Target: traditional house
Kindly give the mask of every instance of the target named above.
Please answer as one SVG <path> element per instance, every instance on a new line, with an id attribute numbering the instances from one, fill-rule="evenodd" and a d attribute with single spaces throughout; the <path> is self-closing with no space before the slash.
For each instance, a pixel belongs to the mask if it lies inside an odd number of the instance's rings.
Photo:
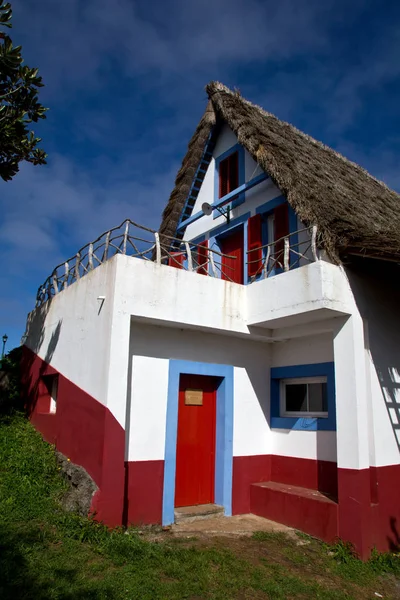
<path id="1" fill-rule="evenodd" d="M 24 344 L 24 384 L 33 422 L 47 440 L 88 471 L 99 487 L 91 506 L 97 517 L 110 525 L 152 523 L 171 524 L 179 507 L 216 505 L 227 515 L 251 512 L 295 527 L 330 542 L 337 536 L 352 543 L 364 558 L 374 546 L 383 551 L 400 543 L 400 387 L 399 312 L 400 212 L 399 196 L 354 163 L 215 82 L 207 87 L 209 103 L 189 145 L 157 233 L 128 222 L 105 234 L 55 270 L 38 291 L 37 306 L 29 316 Z"/>

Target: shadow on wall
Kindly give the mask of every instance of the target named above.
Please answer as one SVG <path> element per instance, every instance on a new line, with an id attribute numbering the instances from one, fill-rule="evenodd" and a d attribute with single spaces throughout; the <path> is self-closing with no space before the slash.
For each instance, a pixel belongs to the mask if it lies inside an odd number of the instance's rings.
<path id="1" fill-rule="evenodd" d="M 397 519 L 395 517 L 391 517 L 390 520 L 390 528 L 393 536 L 392 538 L 388 536 L 387 538 L 388 544 L 388 546 L 391 552 L 395 552 L 396 553 L 400 552 L 400 535 L 398 531 L 396 523 L 397 523 Z"/>
<path id="2" fill-rule="evenodd" d="M 28 415 L 32 414 L 35 408 L 38 397 L 38 388 L 42 377 L 53 356 L 59 340 L 62 323 L 63 321 L 59 320 L 52 333 L 43 357 L 43 344 L 45 337 L 45 328 L 46 318 L 51 305 L 51 299 L 33 311 L 28 315 L 26 329 L 22 341 L 23 348 L 21 364 L 21 382 L 22 394 L 24 395 L 25 409 Z M 41 350 L 43 360 L 37 373 L 35 372 L 34 365 L 36 357 Z"/>
<path id="3" fill-rule="evenodd" d="M 346 268 L 347 275 L 360 313 L 368 325 L 366 329 L 366 337 L 369 343 L 369 350 L 376 370 L 397 445 L 400 452 L 400 315 L 399 311 L 400 301 L 400 266 L 394 263 L 371 259 L 353 258 Z"/>

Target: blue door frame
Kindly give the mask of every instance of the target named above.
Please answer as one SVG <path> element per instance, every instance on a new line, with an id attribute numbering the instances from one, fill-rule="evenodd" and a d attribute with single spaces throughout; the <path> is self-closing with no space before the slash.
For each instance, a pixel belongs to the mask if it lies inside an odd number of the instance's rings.
<path id="1" fill-rule="evenodd" d="M 215 477 L 215 503 L 224 507 L 226 517 L 232 515 L 232 473 L 233 451 L 233 366 L 177 360 L 170 360 L 169 367 L 169 376 L 167 410 L 164 473 L 162 525 L 171 525 L 174 521 L 174 506 L 178 412 L 179 383 L 181 374 L 205 375 L 219 378 L 220 382 L 217 390 L 216 427 L 216 454 Z"/>

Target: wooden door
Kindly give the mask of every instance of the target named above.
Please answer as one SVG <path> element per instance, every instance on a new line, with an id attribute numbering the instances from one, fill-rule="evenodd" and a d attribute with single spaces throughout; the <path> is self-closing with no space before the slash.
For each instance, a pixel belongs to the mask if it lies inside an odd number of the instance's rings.
<path id="1" fill-rule="evenodd" d="M 240 227 L 224 237 L 220 238 L 219 243 L 220 249 L 223 254 L 236 257 L 234 258 L 230 258 L 222 257 L 222 272 L 221 277 L 225 280 L 229 280 L 240 284 L 244 284 L 244 270 L 243 266 L 244 246 L 244 238 L 243 227 Z"/>
<path id="2" fill-rule="evenodd" d="M 179 396 L 176 465 L 175 496 L 175 507 L 190 506 L 202 504 L 214 503 L 215 471 L 216 410 L 216 379 L 211 377 L 192 375 L 181 375 L 180 379 Z"/>

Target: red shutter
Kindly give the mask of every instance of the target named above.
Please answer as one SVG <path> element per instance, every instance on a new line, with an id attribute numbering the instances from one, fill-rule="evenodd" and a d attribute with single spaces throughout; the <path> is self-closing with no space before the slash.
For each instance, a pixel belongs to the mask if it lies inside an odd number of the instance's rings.
<path id="1" fill-rule="evenodd" d="M 199 274 L 203 274 L 208 275 L 208 240 L 205 240 L 198 245 L 197 252 L 197 258 L 198 266 L 197 271 Z"/>
<path id="2" fill-rule="evenodd" d="M 275 244 L 275 259 L 277 259 L 276 267 L 283 267 L 284 240 L 280 238 L 283 238 L 289 234 L 289 224 L 288 205 L 285 201 L 285 203 L 277 207 L 274 211 L 274 240 L 281 240 Z"/>
<path id="3" fill-rule="evenodd" d="M 183 268 L 183 264 L 185 260 L 186 256 L 184 252 L 171 252 L 171 256 L 168 259 L 168 265 L 171 266 L 181 269 Z"/>
<path id="4" fill-rule="evenodd" d="M 262 218 L 259 213 L 248 219 L 248 276 L 251 277 L 256 275 L 261 272 L 262 266 Z"/>

